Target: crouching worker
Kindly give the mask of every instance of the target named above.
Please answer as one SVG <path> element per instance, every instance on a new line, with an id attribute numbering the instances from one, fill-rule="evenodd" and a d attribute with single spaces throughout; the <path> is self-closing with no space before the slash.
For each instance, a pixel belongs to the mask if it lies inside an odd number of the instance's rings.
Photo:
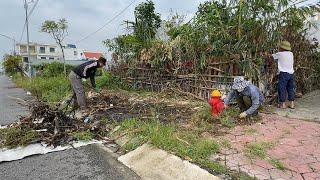
<path id="1" fill-rule="evenodd" d="M 258 110 L 263 103 L 264 99 L 264 98 L 259 88 L 247 81 L 242 77 L 236 77 L 234 80 L 232 87 L 232 90 L 224 101 L 225 104 L 225 108 L 227 108 L 231 101 L 235 98 L 236 98 L 238 106 L 242 112 L 239 116 L 239 118 L 244 118 L 248 116 L 257 116 L 258 114 Z"/>
<path id="2" fill-rule="evenodd" d="M 96 62 L 95 60 L 86 62 L 76 67 L 70 72 L 69 76 L 69 80 L 70 80 L 73 92 L 73 102 L 74 108 L 79 107 L 80 107 L 80 110 L 83 110 L 87 108 L 85 95 L 85 91 L 84 86 L 82 82 L 82 78 L 86 79 L 90 78 L 92 88 L 97 92 L 101 91 L 100 90 L 100 89 L 96 87 L 95 80 L 95 76 L 97 68 L 101 68 L 105 66 L 106 64 L 106 59 L 102 57 L 100 57 Z"/>
<path id="3" fill-rule="evenodd" d="M 224 109 L 224 104 L 221 98 L 221 94 L 219 90 L 215 90 L 213 91 L 212 91 L 210 100 L 209 101 L 210 107 L 211 105 L 212 110 L 211 112 L 213 117 L 217 117 Z"/>

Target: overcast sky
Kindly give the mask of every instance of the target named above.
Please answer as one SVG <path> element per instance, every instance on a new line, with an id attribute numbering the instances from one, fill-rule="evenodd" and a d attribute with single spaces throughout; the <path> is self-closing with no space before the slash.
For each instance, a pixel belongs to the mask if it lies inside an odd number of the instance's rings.
<path id="1" fill-rule="evenodd" d="M 74 43 L 89 34 L 95 31 L 131 3 L 134 0 L 39 0 L 39 2 L 30 18 L 30 41 L 44 43 L 55 43 L 48 34 L 39 32 L 42 22 L 49 19 L 52 20 L 56 20 L 62 18 L 66 18 L 69 24 L 69 34 L 66 43 Z M 13 37 L 19 42 L 24 24 L 25 14 L 23 3 L 24 0 L 0 0 L 0 20 L 1 26 L 0 33 Z M 80 48 L 89 50 L 106 52 L 107 50 L 102 44 L 102 40 L 115 37 L 120 34 L 124 33 L 123 20 L 133 19 L 133 15 L 134 7 L 144 0 L 136 0 L 134 4 L 125 12 L 102 30 L 89 38 L 81 42 L 76 44 Z M 196 11 L 199 4 L 206 0 L 154 0 L 156 7 L 156 11 L 161 14 L 162 19 L 167 19 L 170 13 L 170 9 L 181 14 L 185 14 L 190 18 Z M 0 55 L 1 57 L 6 53 L 10 53 L 13 48 L 13 42 L 0 36 Z M 22 41 L 22 42 L 26 42 L 26 34 L 25 32 Z M 31 2 L 29 6 L 31 8 L 33 4 Z"/>

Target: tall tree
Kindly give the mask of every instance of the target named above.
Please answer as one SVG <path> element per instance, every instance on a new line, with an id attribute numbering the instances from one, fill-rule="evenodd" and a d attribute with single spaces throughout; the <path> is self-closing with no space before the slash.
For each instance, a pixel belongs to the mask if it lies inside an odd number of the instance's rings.
<path id="1" fill-rule="evenodd" d="M 49 33 L 59 46 L 62 52 L 63 59 L 64 65 L 64 73 L 66 77 L 67 73 L 66 75 L 66 69 L 65 56 L 63 46 L 63 41 L 67 35 L 68 34 L 67 30 L 68 26 L 66 19 L 62 18 L 64 19 L 61 19 L 56 22 L 51 20 L 47 20 L 42 24 L 41 31 L 47 33 Z"/>
<path id="2" fill-rule="evenodd" d="M 136 7 L 134 12 L 135 18 L 135 22 L 131 22 L 127 21 L 128 24 L 132 24 L 130 26 L 133 30 L 136 37 L 143 42 L 145 42 L 155 38 L 156 33 L 161 24 L 161 19 L 159 14 L 155 12 L 155 7 L 154 3 L 150 0 L 147 0 L 147 1 L 140 4 Z"/>

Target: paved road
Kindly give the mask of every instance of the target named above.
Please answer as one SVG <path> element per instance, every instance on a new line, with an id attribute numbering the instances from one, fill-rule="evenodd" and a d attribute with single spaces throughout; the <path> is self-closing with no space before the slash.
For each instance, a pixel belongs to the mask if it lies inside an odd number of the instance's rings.
<path id="1" fill-rule="evenodd" d="M 26 115 L 27 113 L 27 107 L 20 105 L 22 101 L 18 99 L 25 99 L 31 98 L 27 96 L 25 91 L 23 89 L 17 88 L 15 86 L 9 78 L 5 76 L 1 75 L 0 76 L 0 125 L 3 125 L 11 123 L 18 120 L 18 116 L 21 115 Z"/>
<path id="2" fill-rule="evenodd" d="M 34 180 L 39 179 L 43 180 L 48 179 L 52 180 L 59 179 L 77 179 L 82 180 L 86 179 L 101 180 L 134 180 L 139 178 L 136 174 L 120 163 L 110 154 L 95 145 L 79 148 L 78 150 L 70 149 L 65 151 L 29 157 L 18 161 L 0 163 L 0 180 Z M 6 124 L 17 120 L 11 117 L 16 116 L 22 113 L 27 113 L 25 108 L 17 104 L 15 100 L 7 97 L 8 95 L 23 98 L 28 98 L 23 90 L 15 88 L 8 78 L 4 76 L 0 76 L 0 124 Z"/>

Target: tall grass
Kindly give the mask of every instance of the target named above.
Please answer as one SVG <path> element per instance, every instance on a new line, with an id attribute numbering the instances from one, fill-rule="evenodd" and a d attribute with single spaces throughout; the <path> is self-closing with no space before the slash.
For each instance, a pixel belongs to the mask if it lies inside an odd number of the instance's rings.
<path id="1" fill-rule="evenodd" d="M 131 119 L 121 123 L 119 133 L 124 133 L 128 134 L 132 138 L 129 142 L 125 144 L 124 148 L 128 150 L 132 150 L 147 142 L 148 142 L 159 148 L 163 149 L 171 153 L 179 156 L 190 161 L 198 164 L 216 173 L 222 173 L 227 170 L 222 166 L 209 160 L 210 155 L 218 152 L 220 148 L 218 143 L 212 140 L 205 139 L 200 135 L 191 131 L 183 130 L 179 128 L 173 124 L 163 124 L 160 122 L 155 120 L 147 121 L 140 121 L 135 119 Z"/>
<path id="2" fill-rule="evenodd" d="M 15 74 L 14 78 L 13 78 L 17 86 L 25 89 L 29 91 L 35 96 L 39 99 L 49 103 L 59 102 L 71 93 L 71 87 L 69 82 L 68 79 L 63 76 L 52 77 L 48 78 L 42 77 L 35 77 L 31 79 L 25 78 Z"/>

